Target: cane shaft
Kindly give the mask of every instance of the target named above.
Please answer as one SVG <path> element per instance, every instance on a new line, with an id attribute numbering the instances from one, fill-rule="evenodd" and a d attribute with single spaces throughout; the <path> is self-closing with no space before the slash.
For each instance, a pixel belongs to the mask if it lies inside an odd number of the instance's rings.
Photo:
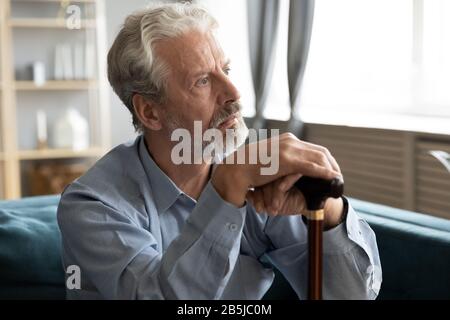
<path id="1" fill-rule="evenodd" d="M 308 249 L 309 271 L 308 298 L 311 300 L 322 300 L 322 279 L 323 235 L 323 210 L 317 210 L 322 212 L 318 214 L 316 210 L 314 213 L 315 217 L 311 219 L 311 215 L 309 215 L 308 222 Z M 317 216 L 321 216 L 322 219 L 317 219 Z"/>
<path id="2" fill-rule="evenodd" d="M 322 300 L 322 277 L 323 237 L 324 209 L 325 203 L 328 198 L 340 198 L 343 194 L 344 183 L 342 177 L 337 177 L 332 180 L 326 180 L 304 176 L 295 183 L 295 187 L 302 192 L 306 202 L 306 207 L 307 211 L 306 216 L 308 220 L 308 274 L 308 298 L 311 300 Z"/>

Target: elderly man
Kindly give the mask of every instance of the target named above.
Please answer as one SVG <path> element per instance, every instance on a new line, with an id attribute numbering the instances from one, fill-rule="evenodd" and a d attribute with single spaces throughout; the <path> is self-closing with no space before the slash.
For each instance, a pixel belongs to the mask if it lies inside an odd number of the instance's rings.
<path id="1" fill-rule="evenodd" d="M 217 163 L 212 171 L 211 161 L 174 164 L 172 133 L 181 128 L 193 134 L 194 122 L 201 123 L 201 130 L 216 129 L 228 136 L 233 129 L 238 145 L 245 141 L 247 130 L 240 113 L 239 94 L 229 79 L 230 64 L 214 36 L 215 20 L 197 4 L 159 4 L 132 14 L 127 18 L 108 54 L 108 74 L 111 85 L 131 113 L 135 127 L 141 133 L 134 142 L 118 146 L 101 159 L 83 176 L 66 188 L 58 208 L 58 220 L 63 240 L 63 262 L 66 268 L 72 265 L 78 266 L 81 274 L 81 287 L 67 290 L 68 298 L 77 299 L 261 299 L 270 287 L 274 277 L 272 266 L 281 271 L 301 299 L 306 298 L 307 247 L 306 227 L 301 215 L 305 206 L 301 193 L 291 187 L 301 175 L 330 179 L 341 174 L 336 161 L 325 148 L 298 140 L 294 135 L 286 134 L 239 147 L 248 155 L 252 145 L 277 143 L 278 149 L 270 156 L 279 158 L 279 171 L 270 175 L 262 174 L 263 162 L 236 164 L 225 161 Z M 365 221 L 358 217 L 345 198 L 327 200 L 325 207 L 324 258 L 324 299 L 372 299 L 377 296 L 381 281 L 381 271 L 375 235 Z"/>

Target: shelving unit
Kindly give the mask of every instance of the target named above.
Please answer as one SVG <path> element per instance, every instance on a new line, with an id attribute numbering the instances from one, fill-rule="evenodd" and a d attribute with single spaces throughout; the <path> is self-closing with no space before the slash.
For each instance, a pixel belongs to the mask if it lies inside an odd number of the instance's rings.
<path id="1" fill-rule="evenodd" d="M 54 149 L 32 150 L 23 150 L 18 152 L 18 158 L 21 160 L 32 160 L 53 159 L 76 158 L 90 157 L 95 158 L 104 154 L 104 150 L 100 148 L 90 148 L 84 150 L 76 151 L 68 149 Z"/>
<path id="2" fill-rule="evenodd" d="M 106 72 L 106 25 L 104 15 L 104 0 L 86 0 L 70 1 L 70 5 L 79 5 L 82 13 L 80 29 L 72 30 L 67 28 L 65 18 L 48 12 L 56 12 L 64 1 L 56 0 L 0 0 L 0 179 L 0 199 L 13 199 L 30 195 L 23 190 L 28 190 L 26 174 L 27 165 L 41 164 L 50 165 L 55 161 L 59 163 L 90 163 L 100 157 L 110 148 L 110 137 L 109 110 Z M 37 107 L 44 109 L 49 116 L 49 128 L 57 115 L 69 107 L 76 107 L 89 122 L 90 146 L 83 150 L 57 149 L 50 147 L 41 149 L 37 147 L 36 128 L 29 124 L 36 123 L 35 114 Z M 95 49 L 94 78 L 71 80 L 54 80 L 51 72 L 52 54 L 60 39 L 83 39 L 84 43 L 90 43 Z M 39 86 L 30 78 L 19 77 L 19 69 L 25 70 L 30 61 L 43 60 L 46 64 L 47 81 Z M 34 41 L 34 48 L 23 47 Z"/>
<path id="3" fill-rule="evenodd" d="M 61 81 L 49 80 L 45 84 L 41 86 L 37 86 L 33 81 L 15 81 L 15 90 L 29 91 L 50 90 L 80 90 L 97 89 L 97 85 L 95 81 L 79 80 L 71 80 Z"/>
<path id="4" fill-rule="evenodd" d="M 14 0 L 15 2 L 22 3 L 29 3 L 33 2 L 46 3 L 59 3 L 62 1 L 60 0 Z M 74 0 L 69 2 L 73 3 L 94 3 L 97 1 L 95 0 Z"/>
<path id="5" fill-rule="evenodd" d="M 66 21 L 63 19 L 51 19 L 35 18 L 37 19 L 29 18 L 15 18 L 10 21 L 10 27 L 21 28 L 66 28 Z M 96 24 L 94 20 L 82 20 L 81 23 L 81 29 L 88 28 L 95 28 Z"/>

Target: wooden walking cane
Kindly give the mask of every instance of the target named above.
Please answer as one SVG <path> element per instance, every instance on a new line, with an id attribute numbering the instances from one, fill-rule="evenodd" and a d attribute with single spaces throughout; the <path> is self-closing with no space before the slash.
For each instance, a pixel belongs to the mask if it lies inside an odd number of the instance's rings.
<path id="1" fill-rule="evenodd" d="M 308 258 L 309 262 L 308 270 L 309 274 L 308 293 L 308 299 L 313 300 L 322 300 L 322 252 L 323 246 L 322 241 L 323 231 L 324 209 L 325 202 L 329 197 L 338 198 L 342 196 L 344 184 L 343 179 L 339 177 L 332 180 L 327 180 L 303 176 L 294 184 L 302 193 L 305 199 L 308 212 L 306 216 L 308 221 Z"/>

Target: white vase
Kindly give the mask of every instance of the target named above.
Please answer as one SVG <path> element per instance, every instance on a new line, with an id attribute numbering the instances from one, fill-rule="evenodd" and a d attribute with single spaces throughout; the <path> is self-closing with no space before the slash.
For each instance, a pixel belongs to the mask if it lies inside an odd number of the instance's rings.
<path id="1" fill-rule="evenodd" d="M 54 127 L 53 134 L 53 142 L 54 148 L 64 148 L 76 150 L 81 150 L 89 148 L 89 128 L 87 122 L 77 109 L 69 108 L 62 117 L 57 120 Z"/>
<path id="2" fill-rule="evenodd" d="M 45 67 L 44 63 L 40 61 L 37 61 L 33 63 L 32 68 L 33 78 L 34 84 L 38 87 L 42 86 L 46 83 Z"/>

